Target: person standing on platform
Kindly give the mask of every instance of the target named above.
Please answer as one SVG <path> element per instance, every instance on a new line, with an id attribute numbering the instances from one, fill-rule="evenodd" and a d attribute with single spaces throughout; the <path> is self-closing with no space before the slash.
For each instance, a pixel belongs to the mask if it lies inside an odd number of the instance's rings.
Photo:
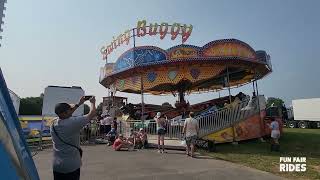
<path id="1" fill-rule="evenodd" d="M 186 154 L 189 156 L 194 157 L 195 145 L 196 141 L 198 137 L 199 130 L 199 126 L 197 121 L 198 120 L 194 119 L 194 113 L 192 112 L 189 113 L 189 118 L 186 119 L 184 124 L 183 131 L 183 132 L 185 135 L 187 148 L 186 146 Z M 191 153 L 190 155 L 190 151 L 191 149 Z"/>
<path id="2" fill-rule="evenodd" d="M 158 138 L 158 152 L 161 153 L 165 153 L 164 146 L 164 137 L 166 133 L 166 120 L 162 115 L 161 117 L 161 112 L 157 112 L 157 114 L 154 119 L 155 119 L 156 123 Z"/>

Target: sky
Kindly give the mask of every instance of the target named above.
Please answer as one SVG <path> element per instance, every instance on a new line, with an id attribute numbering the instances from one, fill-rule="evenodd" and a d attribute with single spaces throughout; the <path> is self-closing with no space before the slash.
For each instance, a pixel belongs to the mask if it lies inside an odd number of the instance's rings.
<path id="1" fill-rule="evenodd" d="M 247 43 L 256 50 L 265 50 L 271 57 L 273 72 L 258 82 L 259 92 L 267 97 L 280 97 L 290 106 L 292 99 L 320 97 L 319 69 L 320 65 L 319 53 L 320 47 L 320 10 L 320 1 L 314 0 L 264 0 L 151 0 L 54 0 L 31 0 L 27 1 L 17 0 L 8 0 L 6 7 L 0 51 L 0 66 L 4 74 L 8 87 L 22 97 L 39 96 L 48 85 L 67 86 L 81 86 L 87 94 L 95 94 L 100 102 L 102 97 L 107 95 L 107 89 L 99 84 L 99 70 L 105 63 L 102 59 L 99 51 L 102 46 L 110 42 L 113 36 L 117 37 L 121 33 L 128 29 L 135 27 L 139 20 L 155 23 L 167 22 L 171 24 L 176 22 L 184 24 L 192 24 L 194 28 L 190 37 L 186 43 L 198 46 L 202 46 L 213 40 L 228 38 L 235 38 Z M 168 35 L 163 41 L 158 36 L 154 37 L 145 37 L 137 39 L 137 45 L 153 45 L 166 49 L 181 43 L 177 40 L 173 42 Z M 203 93 L 186 96 L 188 102 L 195 103 L 218 97 L 218 93 Z M 175 102 L 176 98 L 172 96 L 157 96 L 145 95 L 146 103 L 162 104 L 164 102 Z M 129 45 L 118 48 L 108 57 L 109 62 L 114 62 L 126 50 L 134 46 L 131 40 Z M 116 95 L 129 97 L 129 102 L 140 103 L 141 95 L 118 93 Z M 248 94 L 252 94 L 252 85 L 247 85 L 241 88 L 231 90 L 232 95 L 242 91 Z M 228 91 L 221 91 L 220 96 L 228 95 Z"/>

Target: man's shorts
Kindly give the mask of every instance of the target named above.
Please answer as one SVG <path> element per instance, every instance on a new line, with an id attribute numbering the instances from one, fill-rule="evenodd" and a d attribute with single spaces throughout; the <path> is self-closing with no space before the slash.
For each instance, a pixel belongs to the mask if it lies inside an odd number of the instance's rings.
<path id="1" fill-rule="evenodd" d="M 161 128 L 157 130 L 157 134 L 160 135 L 164 135 L 166 132 L 166 130 L 162 128 Z"/>
<path id="2" fill-rule="evenodd" d="M 186 142 L 187 146 L 190 146 L 192 143 L 194 145 L 196 143 L 197 137 L 195 134 L 194 136 L 186 137 Z"/>

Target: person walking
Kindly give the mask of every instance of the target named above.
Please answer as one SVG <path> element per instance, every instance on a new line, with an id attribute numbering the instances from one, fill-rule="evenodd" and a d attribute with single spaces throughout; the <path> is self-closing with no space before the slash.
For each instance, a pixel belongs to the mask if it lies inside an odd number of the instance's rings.
<path id="1" fill-rule="evenodd" d="M 107 113 L 106 118 L 105 116 L 103 120 L 105 127 L 105 134 L 108 134 L 111 129 L 111 125 L 113 122 L 113 120 L 114 118 L 110 116 L 112 115 L 108 114 Z"/>
<path id="2" fill-rule="evenodd" d="M 280 134 L 279 125 L 278 121 L 275 120 L 275 118 L 271 118 L 271 122 L 272 121 L 270 125 L 271 133 L 272 142 L 271 143 L 271 151 L 279 151 L 280 147 L 279 142 Z"/>
<path id="3" fill-rule="evenodd" d="M 89 100 L 91 104 L 90 112 L 86 115 L 77 117 L 73 117 L 72 115 L 75 110 L 86 101 L 85 97 L 81 97 L 79 103 L 75 105 L 64 103 L 58 103 L 55 107 L 55 113 L 57 114 L 58 118 L 54 120 L 53 124 L 50 127 L 53 145 L 53 172 L 54 180 L 80 180 L 80 170 L 81 164 L 82 150 L 80 147 L 80 130 L 93 119 L 96 115 L 95 97 L 91 97 Z"/>
<path id="4" fill-rule="evenodd" d="M 102 115 L 102 117 L 99 121 L 100 124 L 99 129 L 100 135 L 104 140 L 106 135 L 107 134 L 106 131 L 106 115 Z"/>
<path id="5" fill-rule="evenodd" d="M 155 119 L 157 127 L 158 141 L 158 152 L 161 153 L 165 153 L 164 146 L 164 136 L 166 132 L 166 120 L 162 115 L 161 117 L 161 112 L 157 112 L 157 114 L 154 119 Z"/>
<path id="6" fill-rule="evenodd" d="M 186 155 L 193 157 L 194 157 L 195 145 L 198 135 L 199 131 L 199 127 L 198 123 L 196 119 L 194 119 L 194 113 L 192 112 L 189 113 L 189 118 L 186 118 L 183 129 L 183 133 L 185 134 L 186 144 L 187 145 L 186 150 Z M 191 150 L 191 155 L 190 153 Z"/>
<path id="7" fill-rule="evenodd" d="M 118 118 L 114 117 L 113 122 L 112 122 L 116 132 L 117 132 L 118 128 L 118 124 L 117 119 Z"/>

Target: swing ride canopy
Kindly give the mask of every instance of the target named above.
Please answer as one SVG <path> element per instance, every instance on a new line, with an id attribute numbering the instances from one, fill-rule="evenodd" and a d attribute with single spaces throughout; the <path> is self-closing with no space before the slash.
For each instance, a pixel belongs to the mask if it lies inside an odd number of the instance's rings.
<path id="1" fill-rule="evenodd" d="M 208 43 L 202 47 L 182 44 L 165 50 L 154 46 L 141 46 L 135 47 L 125 52 L 119 57 L 115 63 L 108 63 L 101 69 L 100 76 L 100 83 L 104 86 L 118 91 L 132 93 L 141 93 L 141 91 L 155 95 L 176 93 L 179 92 L 197 92 L 221 90 L 227 87 L 237 87 L 262 78 L 272 72 L 272 68 L 269 55 L 264 51 L 256 51 L 246 43 L 236 39 L 223 39 L 213 41 Z"/>

